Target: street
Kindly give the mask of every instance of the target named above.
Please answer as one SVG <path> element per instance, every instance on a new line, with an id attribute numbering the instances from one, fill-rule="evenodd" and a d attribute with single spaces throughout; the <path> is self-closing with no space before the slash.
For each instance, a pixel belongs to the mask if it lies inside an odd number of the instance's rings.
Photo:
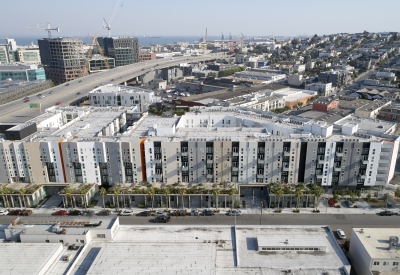
<path id="1" fill-rule="evenodd" d="M 351 228 L 375 228 L 373 227 L 383 228 L 387 227 L 394 228 L 400 227 L 400 216 L 386 216 L 355 214 L 263 214 L 262 219 L 262 225 L 329 225 L 334 232 L 339 228 L 344 231 L 348 239 L 351 237 Z M 170 222 L 165 226 L 176 225 L 235 225 L 235 217 L 218 214 L 214 216 L 194 216 L 178 217 L 172 216 Z M 159 225 L 152 222 L 153 217 L 123 216 L 120 219 L 120 225 L 146 225 L 150 226 Z M 34 218 L 38 220 L 42 217 L 49 221 L 64 220 L 86 220 L 93 219 L 100 220 L 106 217 L 93 216 L 95 217 L 75 216 L 53 217 L 55 216 L 34 214 L 26 219 Z M 260 225 L 260 214 L 245 214 L 236 218 L 236 225 Z M 15 216 L 0 216 L 0 224 L 8 224 L 17 217 Z M 20 217 L 22 220 L 26 217 Z"/>

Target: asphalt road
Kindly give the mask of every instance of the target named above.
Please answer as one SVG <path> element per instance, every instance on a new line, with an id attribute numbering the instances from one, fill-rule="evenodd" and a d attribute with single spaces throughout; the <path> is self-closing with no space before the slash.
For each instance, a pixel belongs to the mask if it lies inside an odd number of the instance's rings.
<path id="1" fill-rule="evenodd" d="M 262 218 L 262 225 L 329 225 L 332 230 L 342 229 L 346 234 L 347 238 L 350 238 L 352 228 L 396 228 L 400 227 L 400 216 L 386 216 L 382 217 L 377 215 L 367 214 L 369 215 L 355 214 L 302 214 L 264 214 Z M 235 225 L 235 217 L 218 214 L 214 216 L 193 216 L 179 217 L 171 216 L 171 222 L 166 226 L 175 225 Z M 122 216 L 120 219 L 120 225 L 159 225 L 152 222 L 153 217 Z M 241 216 L 236 216 L 236 225 L 260 225 L 260 214 L 246 214 Z M 88 217 L 71 217 L 67 216 L 61 217 L 53 217 L 49 215 L 34 215 L 28 218 L 34 217 L 38 219 L 54 220 L 81 219 L 88 219 Z M 14 216 L 0 216 L 0 224 L 8 224 L 17 217 Z M 104 218 L 95 216 L 94 219 L 99 219 Z"/>
<path id="2" fill-rule="evenodd" d="M 29 108 L 29 103 L 40 103 L 42 108 L 42 112 L 48 107 L 55 106 L 57 102 L 61 102 L 61 106 L 67 106 L 72 102 L 80 98 L 87 96 L 89 92 L 97 86 L 104 84 L 119 84 L 141 75 L 149 71 L 153 68 L 158 69 L 178 65 L 181 63 L 203 61 L 218 58 L 224 54 L 210 54 L 197 57 L 190 57 L 186 56 L 180 57 L 174 57 L 174 59 L 159 59 L 146 62 L 137 63 L 94 74 L 68 82 L 68 87 L 66 83 L 41 92 L 45 97 L 41 99 L 37 96 L 39 93 L 29 96 L 30 102 L 25 102 L 21 99 L 0 106 L 0 123 L 21 123 L 40 115 L 40 109 L 33 109 Z M 48 93 L 53 90 L 53 94 Z"/>

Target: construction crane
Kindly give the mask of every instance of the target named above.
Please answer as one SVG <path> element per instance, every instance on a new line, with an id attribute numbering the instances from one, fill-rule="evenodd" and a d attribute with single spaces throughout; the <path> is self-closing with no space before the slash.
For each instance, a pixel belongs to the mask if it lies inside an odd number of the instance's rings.
<path id="1" fill-rule="evenodd" d="M 41 27 L 40 27 L 38 23 L 36 26 L 29 26 L 24 28 L 34 29 L 38 29 L 45 30 L 48 32 L 48 38 L 52 38 L 51 31 L 54 30 L 58 32 L 59 32 L 59 28 L 51 28 L 50 23 L 47 23 L 47 28 Z"/>
<path id="2" fill-rule="evenodd" d="M 85 62 L 85 66 L 83 70 L 82 71 L 82 77 L 88 75 L 89 71 L 90 59 L 91 59 L 94 47 L 96 46 L 99 53 L 103 58 L 104 62 L 105 65 L 107 69 L 110 69 L 108 62 L 104 55 L 102 48 L 99 44 L 97 38 L 99 35 L 88 34 L 92 37 L 91 47 L 88 51 Z"/>
<path id="3" fill-rule="evenodd" d="M 103 29 L 104 28 L 108 30 L 108 37 L 111 37 L 111 23 L 113 19 L 115 14 L 120 1 L 121 0 L 118 0 L 116 5 L 110 18 L 108 24 L 107 21 L 106 22 L 105 18 L 103 18 L 105 25 L 103 25 Z"/>

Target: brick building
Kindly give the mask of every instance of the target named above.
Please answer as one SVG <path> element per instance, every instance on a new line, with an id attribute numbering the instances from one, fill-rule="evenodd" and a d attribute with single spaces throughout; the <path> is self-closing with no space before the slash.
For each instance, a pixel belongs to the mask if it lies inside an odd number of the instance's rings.
<path id="1" fill-rule="evenodd" d="M 150 52 L 140 52 L 139 55 L 139 62 L 143 62 L 153 60 L 157 59 L 156 58 L 156 53 Z"/>
<path id="2" fill-rule="evenodd" d="M 319 97 L 313 104 L 312 108 L 313 110 L 326 112 L 329 110 L 333 109 L 338 108 L 339 102 L 339 100 L 334 99 L 327 97 Z"/>

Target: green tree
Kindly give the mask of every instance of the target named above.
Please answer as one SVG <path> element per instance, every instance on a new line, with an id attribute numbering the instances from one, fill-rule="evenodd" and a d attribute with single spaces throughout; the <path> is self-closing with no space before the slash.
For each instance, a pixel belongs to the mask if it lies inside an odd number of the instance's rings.
<path id="1" fill-rule="evenodd" d="M 71 205 L 71 209 L 74 210 L 73 195 L 72 196 L 73 192 L 73 189 L 69 187 L 66 187 L 65 190 L 65 194 L 70 200 Z"/>
<path id="2" fill-rule="evenodd" d="M 275 194 L 278 198 L 278 212 L 280 209 L 280 201 L 284 193 L 282 189 L 283 188 L 278 187 L 280 188 L 277 188 L 275 192 L 274 192 Z"/>
<path id="3" fill-rule="evenodd" d="M 372 197 L 373 196 L 369 193 L 369 195 L 368 193 L 366 197 L 367 201 L 367 202 L 371 201 Z"/>
<path id="4" fill-rule="evenodd" d="M 182 211 L 184 208 L 184 196 L 186 193 L 186 189 L 184 188 L 180 188 L 179 191 L 178 191 L 181 196 L 182 206 Z"/>
<path id="5" fill-rule="evenodd" d="M 353 192 L 350 192 L 350 200 L 353 204 L 354 203 L 356 196 L 357 195 Z"/>
<path id="6" fill-rule="evenodd" d="M 394 194 L 396 198 L 400 198 L 400 187 L 397 187 L 395 190 Z"/>
<path id="7" fill-rule="evenodd" d="M 215 196 L 216 200 L 216 209 L 218 212 L 218 197 L 220 193 L 220 190 L 218 188 L 214 188 L 212 191 L 212 194 Z"/>
<path id="8" fill-rule="evenodd" d="M 314 188 L 313 192 L 315 196 L 315 209 L 318 210 L 318 208 L 319 200 L 322 194 L 322 188 L 318 186 Z"/>
<path id="9" fill-rule="evenodd" d="M 26 195 L 26 190 L 23 188 L 22 188 L 18 191 L 19 193 L 20 199 L 24 205 L 24 209 L 26 209 L 25 195 L 24 197 L 25 193 Z"/>
<path id="10" fill-rule="evenodd" d="M 3 198 L 4 206 L 8 208 L 9 211 L 10 209 L 10 204 L 8 198 L 8 194 L 10 194 L 10 192 L 9 188 L 5 187 L 2 187 L 0 190 L 0 194 L 1 194 Z"/>
<path id="11" fill-rule="evenodd" d="M 232 187 L 229 191 L 229 193 L 228 193 L 231 198 L 231 209 L 233 212 L 234 202 L 233 197 L 236 193 L 236 190 L 233 188 Z"/>
<path id="12" fill-rule="evenodd" d="M 113 190 L 113 193 L 116 200 L 117 211 L 119 212 L 120 208 L 119 210 L 119 201 L 118 197 L 120 193 L 120 189 L 117 188 Z"/>
<path id="13" fill-rule="evenodd" d="M 153 187 L 151 187 L 147 190 L 147 194 L 150 196 L 151 202 L 152 211 L 154 211 L 154 199 L 155 191 Z"/>
<path id="14" fill-rule="evenodd" d="M 107 192 L 107 191 L 103 186 L 101 189 L 100 187 L 99 193 L 102 197 L 103 207 L 104 210 L 105 208 L 105 203 L 104 199 Z"/>
<path id="15" fill-rule="evenodd" d="M 87 210 L 86 195 L 87 191 L 88 191 L 86 187 L 82 187 L 79 191 L 79 192 L 81 196 L 82 203 L 85 209 L 86 212 Z"/>
<path id="16" fill-rule="evenodd" d="M 294 193 L 294 197 L 295 197 L 297 202 L 296 207 L 297 211 L 299 208 L 299 202 L 301 197 L 303 193 L 302 191 L 302 187 L 298 186 L 297 186 Z"/>
<path id="17" fill-rule="evenodd" d="M 169 205 L 169 201 L 168 197 L 169 198 L 168 196 L 170 193 L 169 187 L 168 189 L 167 187 L 163 189 L 163 196 L 165 196 L 166 202 L 166 209 L 168 212 Z"/>

